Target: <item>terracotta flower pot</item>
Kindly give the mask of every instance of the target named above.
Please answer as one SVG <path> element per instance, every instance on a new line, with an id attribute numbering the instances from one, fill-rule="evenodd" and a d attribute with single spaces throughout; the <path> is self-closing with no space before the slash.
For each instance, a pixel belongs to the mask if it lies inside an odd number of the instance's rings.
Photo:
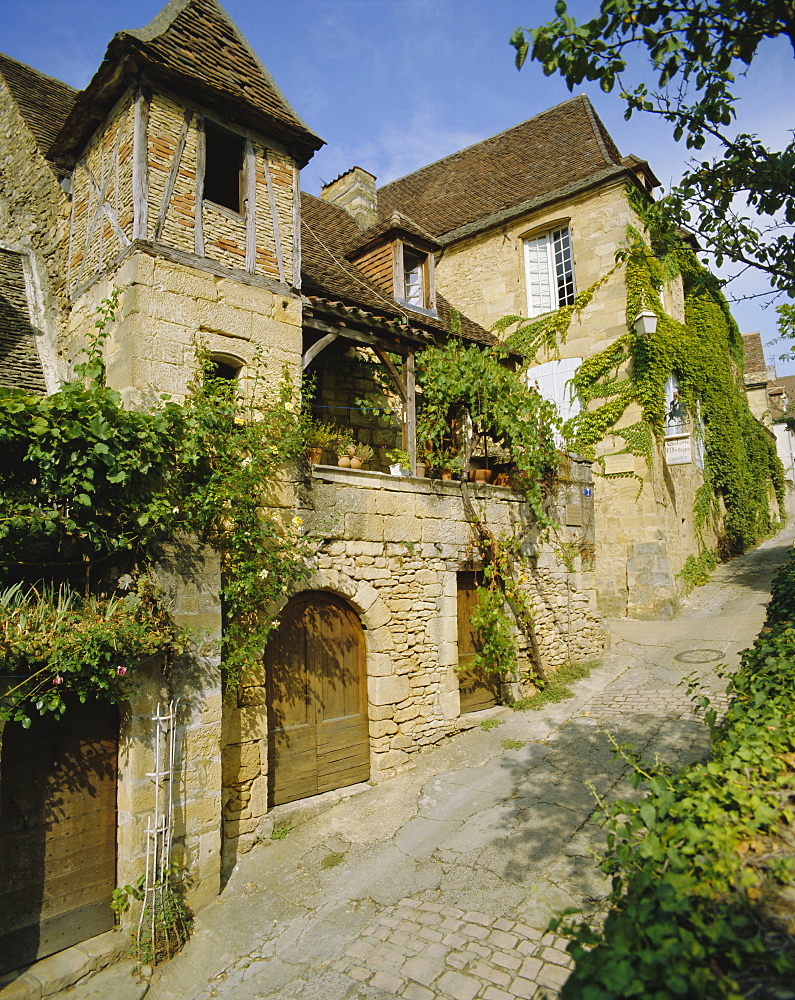
<path id="1" fill-rule="evenodd" d="M 415 475 L 420 478 L 424 478 L 426 474 L 426 464 L 417 462 L 415 466 Z"/>
<path id="2" fill-rule="evenodd" d="M 350 460 L 350 467 L 353 469 L 359 469 L 363 467 L 363 461 L 359 458 L 351 455 Z"/>
<path id="3" fill-rule="evenodd" d="M 492 477 L 492 470 L 488 469 L 476 469 L 474 472 L 474 481 L 477 483 L 489 483 Z"/>
<path id="4" fill-rule="evenodd" d="M 337 463 L 339 467 L 350 468 L 351 466 L 351 459 L 348 455 L 338 456 Z"/>
<path id="5" fill-rule="evenodd" d="M 444 481 L 452 481 L 452 470 L 441 470 L 441 479 Z"/>
<path id="6" fill-rule="evenodd" d="M 308 448 L 306 452 L 308 462 L 311 464 L 320 464 L 322 457 L 323 449 L 319 447 L 314 447 L 312 448 Z"/>

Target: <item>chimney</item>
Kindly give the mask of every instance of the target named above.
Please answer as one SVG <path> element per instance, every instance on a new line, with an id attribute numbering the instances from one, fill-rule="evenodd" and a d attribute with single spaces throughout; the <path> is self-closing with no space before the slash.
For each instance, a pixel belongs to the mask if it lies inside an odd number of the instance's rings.
<path id="1" fill-rule="evenodd" d="M 321 198 L 344 209 L 356 222 L 363 231 L 377 222 L 378 213 L 377 208 L 376 177 L 362 168 L 354 166 L 331 182 L 322 187 Z"/>

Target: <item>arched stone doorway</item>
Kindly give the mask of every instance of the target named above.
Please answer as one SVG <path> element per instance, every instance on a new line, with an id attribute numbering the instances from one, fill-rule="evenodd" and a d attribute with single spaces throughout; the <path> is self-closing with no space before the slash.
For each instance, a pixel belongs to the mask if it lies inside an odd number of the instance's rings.
<path id="1" fill-rule="evenodd" d="M 294 596 L 281 612 L 279 629 L 269 642 L 265 652 L 268 722 L 268 800 L 273 806 L 370 779 L 369 730 L 367 708 L 366 663 L 364 631 L 357 615 L 343 599 L 325 591 L 310 591 Z"/>
<path id="2" fill-rule="evenodd" d="M 117 707 L 93 700 L 82 704 L 75 697 L 68 700 L 66 712 L 60 720 L 51 715 L 34 716 L 29 730 L 11 721 L 3 728 L 0 767 L 0 972 L 17 968 L 112 928 L 115 922 L 110 902 L 116 879 L 117 782 L 119 724 Z"/>

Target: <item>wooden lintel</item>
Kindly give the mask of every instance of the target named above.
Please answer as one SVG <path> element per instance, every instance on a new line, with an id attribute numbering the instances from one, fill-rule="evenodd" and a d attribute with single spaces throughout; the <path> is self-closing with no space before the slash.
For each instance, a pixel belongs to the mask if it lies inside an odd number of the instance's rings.
<path id="1" fill-rule="evenodd" d="M 76 286 L 69 294 L 73 300 L 81 295 L 105 274 L 116 269 L 128 258 L 137 252 L 141 252 L 153 257 L 184 265 L 193 269 L 229 279 L 247 285 L 267 289 L 282 296 L 291 296 L 291 290 L 285 285 L 263 275 L 251 274 L 239 268 L 233 268 L 207 258 L 197 256 L 162 243 L 155 244 L 150 241 L 134 241 L 112 260 L 107 263 L 104 273 L 95 273 L 86 281 Z"/>
<path id="2" fill-rule="evenodd" d="M 161 202 L 153 239 L 159 241 L 165 227 L 168 209 L 174 190 L 182 157 L 184 150 L 188 133 L 192 118 L 192 112 L 188 110 L 184 113 L 183 121 L 176 150 L 171 164 L 168 178 Z"/>
<path id="3" fill-rule="evenodd" d="M 304 353 L 302 359 L 302 370 L 306 370 L 309 365 L 320 352 L 337 338 L 336 333 L 327 333 L 307 349 Z"/>

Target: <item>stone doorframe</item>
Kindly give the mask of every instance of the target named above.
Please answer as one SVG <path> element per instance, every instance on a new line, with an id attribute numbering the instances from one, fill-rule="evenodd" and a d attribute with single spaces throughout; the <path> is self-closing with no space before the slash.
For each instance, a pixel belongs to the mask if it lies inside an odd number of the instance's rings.
<path id="1" fill-rule="evenodd" d="M 368 708 L 396 703 L 407 697 L 409 690 L 409 677 L 395 675 L 393 662 L 388 650 L 393 640 L 389 627 L 392 614 L 374 587 L 365 581 L 358 581 L 337 570 L 317 570 L 289 592 L 286 599 L 308 591 L 328 591 L 345 599 L 361 620 L 365 637 Z M 377 770 L 373 759 L 373 771 Z"/>

